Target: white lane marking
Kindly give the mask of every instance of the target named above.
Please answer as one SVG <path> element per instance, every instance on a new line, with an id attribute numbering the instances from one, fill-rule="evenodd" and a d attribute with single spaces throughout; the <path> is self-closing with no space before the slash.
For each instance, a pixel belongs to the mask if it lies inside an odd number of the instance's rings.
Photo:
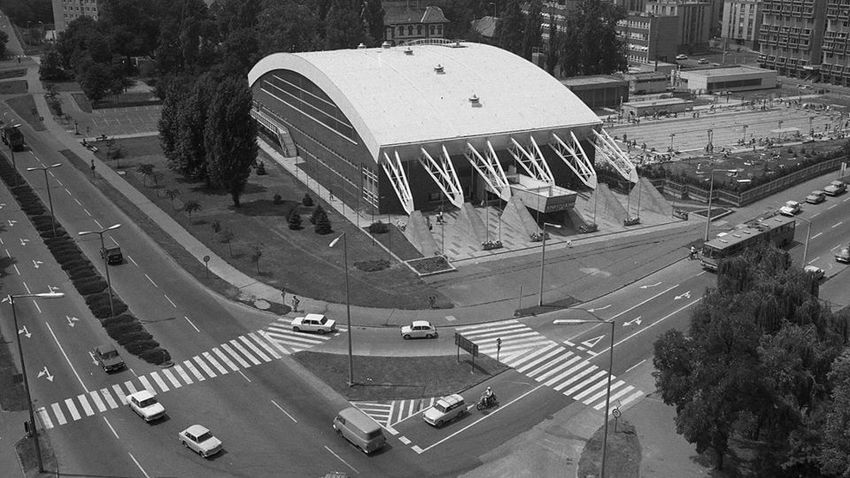
<path id="1" fill-rule="evenodd" d="M 72 399 L 69 398 L 64 401 L 67 408 L 73 420 L 75 421 L 80 420 L 81 416 L 76 407 Z"/>
<path id="2" fill-rule="evenodd" d="M 295 423 L 298 423 L 296 419 L 278 404 L 275 400 L 271 400 L 271 403 L 276 407 L 288 417 Z"/>
<path id="3" fill-rule="evenodd" d="M 629 403 L 643 395 L 642 391 L 639 390 L 627 398 L 621 401 L 620 404 L 619 408 L 623 408 Z"/>
<path id="4" fill-rule="evenodd" d="M 324 446 L 325 449 L 339 460 L 344 464 L 350 468 L 356 473 L 359 474 L 359 471 L 347 462 L 334 452 L 328 447 Z"/>
<path id="5" fill-rule="evenodd" d="M 421 454 L 435 447 L 468 429 L 482 421 L 495 415 L 514 403 L 524 398 L 528 395 L 545 386 L 541 384 L 523 394 L 511 401 L 500 406 L 488 414 L 483 416 L 477 420 L 449 435 L 424 449 L 416 450 L 417 453 Z"/>
<path id="6" fill-rule="evenodd" d="M 41 407 L 36 410 L 37 415 L 42 423 L 45 429 L 53 429 L 53 423 L 49 415 L 44 407 Z"/>
<path id="7" fill-rule="evenodd" d="M 246 357 L 255 365 L 260 365 L 261 362 L 243 348 L 239 342 L 234 339 L 229 342 L 234 348 L 240 352 Z"/>
<path id="8" fill-rule="evenodd" d="M 138 267 L 138 265 L 135 261 L 131 256 L 127 255 L 126 257 L 135 265 Z"/>
<path id="9" fill-rule="evenodd" d="M 807 264 L 811 264 L 816 261 L 819 260 L 819 256 L 807 262 Z"/>
<path id="10" fill-rule="evenodd" d="M 610 400 L 612 402 L 633 390 L 634 390 L 634 386 L 629 386 L 611 395 Z M 604 406 L 606 402 L 602 402 L 594 407 L 595 410 L 601 410 Z"/>
<path id="11" fill-rule="evenodd" d="M 563 393 L 566 395 L 572 397 L 572 395 L 592 382 L 607 374 L 607 371 L 603 369 L 596 372 L 595 374 L 579 383 L 575 386 Z M 579 375 L 586 375 L 585 372 L 594 372 L 597 368 L 596 366 L 592 366 L 589 370 L 583 370 Z M 559 389 L 556 390 L 560 391 L 567 387 L 561 387 L 561 385 L 558 385 Z"/>
<path id="12" fill-rule="evenodd" d="M 191 362 L 190 360 L 187 360 L 183 362 L 186 367 L 195 377 L 198 381 L 203 381 L 206 379 L 205 378 L 197 369 Z"/>
<path id="13" fill-rule="evenodd" d="M 108 388 L 102 388 L 100 391 L 106 401 L 107 405 L 112 409 L 114 409 L 118 407 L 118 405 L 113 398 Z"/>
<path id="14" fill-rule="evenodd" d="M 80 206 L 82 206 L 82 204 L 78 199 L 74 198 L 74 201 Z"/>
<path id="15" fill-rule="evenodd" d="M 67 192 L 69 196 L 73 197 L 73 194 L 67 189 L 69 188 L 64 188 L 66 192 Z"/>
<path id="16" fill-rule="evenodd" d="M 194 383 L 194 382 L 179 364 L 174 364 L 174 368 L 187 385 Z"/>
<path id="17" fill-rule="evenodd" d="M 84 383 L 81 378 L 76 369 L 70 360 L 61 344 L 53 331 L 52 327 L 46 321 L 45 324 L 53 337 L 56 343 L 66 360 L 72 371 L 78 380 L 82 387 L 84 391 L 89 392 L 89 390 Z"/>
<path id="18" fill-rule="evenodd" d="M 99 223 L 100 222 L 96 219 L 93 220 L 98 227 L 98 228 L 103 229 L 105 228 Z"/>
<path id="19" fill-rule="evenodd" d="M 95 413 L 84 394 L 80 394 L 77 398 L 81 405 L 85 414 L 88 416 L 91 416 Z"/>
<path id="20" fill-rule="evenodd" d="M 64 186 L 62 182 L 57 177 L 56 181 L 60 186 Z M 53 174 L 52 171 L 51 174 Z"/>
<path id="21" fill-rule="evenodd" d="M 128 390 L 131 394 L 137 393 L 138 390 L 136 388 L 134 384 L 130 381 L 126 381 L 125 380 L 124 385 Z"/>
<path id="22" fill-rule="evenodd" d="M 620 316 L 662 295 L 674 289 L 680 285 L 676 284 L 643 301 L 617 314 L 608 319 L 609 321 L 615 319 Z"/>
<path id="23" fill-rule="evenodd" d="M 157 284 L 156 284 L 150 276 L 146 273 L 145 272 L 145 276 L 154 286 L 158 288 Z"/>
<path id="24" fill-rule="evenodd" d="M 116 431 L 106 417 L 104 415 L 103 419 L 116 438 L 116 439 L 120 439 L 120 438 Z"/>
<path id="25" fill-rule="evenodd" d="M 580 393 L 572 397 L 576 400 L 581 400 L 589 395 L 599 388 L 607 386 L 607 379 L 598 380 L 595 385 L 587 388 Z M 575 388 L 580 389 L 585 386 L 589 385 L 589 383 L 603 377 L 608 374 L 609 371 L 603 370 Z"/>
<path id="26" fill-rule="evenodd" d="M 245 336 L 240 336 L 239 339 L 255 353 L 266 363 L 272 360 L 264 353 Z"/>
<path id="27" fill-rule="evenodd" d="M 21 274 L 16 264 L 13 264 L 13 268 L 14 268 L 17 274 L 17 275 L 21 275 Z"/>
<path id="28" fill-rule="evenodd" d="M 156 371 L 151 371 L 150 375 L 159 387 L 162 392 L 168 392 L 170 389 Z"/>
<path id="29" fill-rule="evenodd" d="M 175 308 L 176 308 L 176 304 L 171 300 L 167 294 L 164 294 L 165 297 L 170 304 Z"/>
<path id="30" fill-rule="evenodd" d="M 63 425 L 67 423 L 67 420 L 64 415 L 61 408 L 58 403 L 52 403 L 51 406 L 52 409 L 59 425 Z"/>
<path id="31" fill-rule="evenodd" d="M 834 204 L 832 205 L 827 208 L 828 210 L 837 207 L 837 204 Z"/>
<path id="32" fill-rule="evenodd" d="M 586 405 L 590 405 L 597 401 L 609 392 L 606 387 L 599 391 L 599 392 L 583 401 Z M 625 385 L 625 382 L 621 380 L 618 380 L 610 386 L 612 391 L 616 389 L 621 386 Z M 607 380 L 600 383 L 607 384 Z"/>
<path id="33" fill-rule="evenodd" d="M 629 368 L 623 373 L 625 374 L 629 372 L 635 368 L 639 366 L 647 360 L 645 359 L 642 360 Z"/>
<path id="34" fill-rule="evenodd" d="M 186 316 L 184 316 L 184 319 L 197 331 L 195 332 L 200 332 L 197 326 Z"/>
<path id="35" fill-rule="evenodd" d="M 839 221 L 839 222 L 831 226 L 831 228 L 835 228 L 838 227 L 843 224 L 843 221 Z"/>
<path id="36" fill-rule="evenodd" d="M 174 388 L 178 388 L 182 387 L 182 385 L 172 373 L 169 369 L 163 369 L 162 372 L 173 386 Z"/>
<path id="37" fill-rule="evenodd" d="M 615 343 L 615 347 L 627 341 L 641 333 L 658 324 L 687 308 L 688 308 L 700 301 L 702 298 L 700 297 L 683 306 L 641 329 L 639 329 L 635 332 L 628 336 Z"/>
<path id="38" fill-rule="evenodd" d="M 811 236 L 810 240 L 811 240 L 815 239 L 823 234 L 824 233 L 820 232 L 818 233 L 813 236 Z"/>
<path id="39" fill-rule="evenodd" d="M 253 382 L 241 371 L 237 372 L 247 381 L 250 383 L 251 382 Z"/>
<path id="40" fill-rule="evenodd" d="M 127 452 L 130 457 L 146 478 L 150 478 L 150 477 L 144 469 L 132 454 L 133 453 Z"/>
<path id="41" fill-rule="evenodd" d="M 276 359 L 282 358 L 280 354 L 275 350 L 262 338 L 253 332 L 246 334 L 252 338 L 264 349 L 273 357 Z M 258 335 L 262 335 L 261 331 Z"/>
<path id="42" fill-rule="evenodd" d="M 88 393 L 100 413 L 105 412 L 107 409 L 99 394 L 97 390 L 94 390 Z"/>
<path id="43" fill-rule="evenodd" d="M 236 360 L 243 368 L 247 368 L 251 367 L 251 365 L 229 347 L 228 344 L 221 344 L 221 348 Z"/>
<path id="44" fill-rule="evenodd" d="M 84 212 L 89 216 L 91 216 L 91 213 L 85 208 L 83 208 Z"/>

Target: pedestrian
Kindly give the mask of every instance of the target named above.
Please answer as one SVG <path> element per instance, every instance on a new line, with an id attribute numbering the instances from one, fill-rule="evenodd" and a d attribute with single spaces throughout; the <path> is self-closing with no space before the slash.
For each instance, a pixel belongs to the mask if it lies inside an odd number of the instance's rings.
<path id="1" fill-rule="evenodd" d="M 292 295 L 294 296 L 293 297 L 291 301 L 292 307 L 293 312 L 298 312 L 298 306 L 300 302 L 300 301 L 297 296 Z"/>
<path id="2" fill-rule="evenodd" d="M 90 167 L 92 175 L 92 178 L 96 177 L 95 176 L 95 165 L 93 159 L 91 161 Z"/>
<path id="3" fill-rule="evenodd" d="M 689 258 L 690 260 L 694 260 L 696 257 L 697 251 L 695 247 L 695 246 L 692 245 L 690 248 L 690 254 Z"/>

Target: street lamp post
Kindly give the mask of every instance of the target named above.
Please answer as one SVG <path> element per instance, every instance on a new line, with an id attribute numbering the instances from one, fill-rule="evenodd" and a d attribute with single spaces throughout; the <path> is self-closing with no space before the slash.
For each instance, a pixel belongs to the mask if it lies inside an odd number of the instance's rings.
<path id="1" fill-rule="evenodd" d="M 783 120 L 778 120 L 778 129 L 779 139 L 781 142 L 782 136 L 782 130 Z"/>
<path id="2" fill-rule="evenodd" d="M 611 339 L 609 349 L 609 361 L 606 396 L 605 412 L 605 416 L 603 428 L 603 442 L 601 463 L 600 478 L 605 478 L 607 446 L 608 438 L 608 424 L 610 412 L 611 384 L 612 380 L 613 358 L 615 339 L 616 321 L 612 320 L 604 320 L 600 319 L 596 320 L 566 319 L 554 320 L 552 324 L 571 324 L 578 325 L 590 323 L 597 323 L 601 322 L 611 325 Z"/>
<path id="3" fill-rule="evenodd" d="M 804 249 L 802 258 L 802 262 L 801 266 L 804 267 L 806 266 L 807 253 L 808 249 L 812 225 L 811 220 L 801 217 L 797 217 L 795 218 L 803 221 L 807 223 L 807 229 L 806 238 L 804 244 Z"/>
<path id="4" fill-rule="evenodd" d="M 27 171 L 35 171 L 40 170 L 44 172 L 45 181 L 45 185 L 47 192 L 51 217 L 52 233 L 54 238 L 56 236 L 55 227 L 55 219 L 49 182 L 47 175 L 47 170 L 60 167 L 63 165 L 61 163 L 57 163 L 49 166 L 33 167 L 27 168 Z"/>
<path id="5" fill-rule="evenodd" d="M 32 433 L 34 438 L 36 454 L 40 473 L 44 471 L 43 459 L 41 453 L 37 427 L 35 420 L 30 389 L 27 376 L 24 357 L 22 350 L 15 305 L 15 299 L 22 298 L 40 298 L 51 299 L 64 297 L 64 293 L 58 292 L 50 292 L 46 293 L 35 293 L 8 295 L 7 299 L 10 303 L 12 310 L 14 330 L 16 337 L 18 351 L 23 379 L 27 400 L 30 423 L 29 429 Z"/>
<path id="6" fill-rule="evenodd" d="M 11 138 L 8 139 L 9 150 L 13 165 L 13 169 L 16 174 L 15 176 L 14 185 L 16 187 L 18 186 L 17 169 L 15 156 Z M 21 125 L 20 123 L 16 123 L 8 126 L 5 126 L 4 129 L 15 129 L 20 127 Z M 4 118 L 5 120 L 5 113 Z"/>
<path id="7" fill-rule="evenodd" d="M 78 233 L 79 236 L 83 236 L 93 234 L 99 234 L 101 245 L 101 254 L 103 258 L 107 281 L 111 317 L 115 315 L 113 302 L 111 282 L 107 254 L 105 254 L 105 248 L 103 236 L 106 232 L 114 230 L 122 226 L 120 224 L 115 224 L 99 231 L 82 231 Z"/>
<path id="8" fill-rule="evenodd" d="M 709 238 L 709 231 L 711 219 L 711 209 L 713 194 L 713 185 L 714 173 L 720 171 L 725 172 L 729 172 L 734 170 L 720 169 L 711 169 L 710 172 L 710 188 L 708 198 L 708 210 L 706 215 L 707 219 L 706 224 L 704 241 L 708 242 Z"/>
<path id="9" fill-rule="evenodd" d="M 670 143 L 669 152 L 671 152 L 671 154 L 674 150 L 674 145 L 673 141 L 675 136 L 675 133 L 670 133 Z"/>
<path id="10" fill-rule="evenodd" d="M 352 387 L 354 383 L 353 376 L 353 358 L 352 333 L 350 307 L 350 300 L 349 277 L 347 257 L 347 244 L 346 233 L 344 232 L 329 244 L 330 249 L 334 247 L 340 239 L 342 239 L 343 245 L 343 252 L 345 276 L 346 306 L 347 319 L 348 337 L 349 378 L 348 383 L 349 387 Z"/>
<path id="11" fill-rule="evenodd" d="M 742 126 L 743 130 L 742 142 L 745 143 L 746 143 L 746 133 L 748 126 L 749 125 L 745 124 Z"/>
<path id="12" fill-rule="evenodd" d="M 546 231 L 546 227 L 548 226 L 560 229 L 561 227 L 560 225 L 544 222 L 542 229 L 542 252 L 541 257 L 540 280 L 539 301 L 538 305 L 541 306 L 543 305 L 543 297 L 544 275 L 545 253 L 547 235 Z"/>

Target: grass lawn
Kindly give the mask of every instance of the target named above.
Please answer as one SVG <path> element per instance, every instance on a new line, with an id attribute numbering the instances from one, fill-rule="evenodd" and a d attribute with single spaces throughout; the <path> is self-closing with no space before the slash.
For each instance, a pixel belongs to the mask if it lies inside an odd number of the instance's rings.
<path id="1" fill-rule="evenodd" d="M 486 380 L 506 370 L 505 366 L 486 356 L 480 355 L 475 361 L 475 373 L 471 373 L 471 357 L 467 354 L 461 354 L 461 361 L 458 363 L 456 356 L 388 357 L 354 356 L 354 387 L 348 387 L 348 356 L 344 354 L 328 354 L 305 351 L 292 355 L 295 359 L 316 376 L 349 400 L 385 400 L 427 398 L 460 392 Z"/>
<path id="2" fill-rule="evenodd" d="M 606 477 L 615 478 L 638 478 L 640 475 L 641 449 L 637 434 L 634 426 L 624 420 L 620 420 L 615 430 L 615 422 L 611 420 L 608 426 L 608 445 L 606 457 Z M 601 427 L 586 444 L 579 460 L 577 477 L 600 477 L 600 467 L 602 459 L 603 428 Z"/>
<path id="3" fill-rule="evenodd" d="M 92 113 L 92 106 L 87 96 L 83 93 L 72 93 L 71 95 L 74 100 L 82 111 L 88 113 Z"/>
<path id="4" fill-rule="evenodd" d="M 326 235 L 316 234 L 308 219 L 314 207 L 299 205 L 307 189 L 300 182 L 261 154 L 267 172 L 265 176 L 251 175 L 239 208 L 233 206 L 230 195 L 221 191 L 209 191 L 204 184 L 189 182 L 168 169 L 156 136 L 115 140 L 124 157 L 117 160 L 106 160 L 106 143 L 98 143 L 98 156 L 114 168 L 124 172 L 124 178 L 220 256 L 247 274 L 269 284 L 297 294 L 340 303 L 345 302 L 343 251 L 338 247 L 331 249 L 327 245 L 342 232 L 346 232 L 349 262 L 351 303 L 356 304 L 394 308 L 427 308 L 429 295 L 438 295 L 437 307 L 451 307 L 449 303 L 402 264 L 397 263 L 367 235 L 345 220 L 322 200 L 312 196 L 328 213 L 334 233 Z M 389 259 L 391 267 L 368 273 L 357 268 L 358 263 Z M 298 209 L 301 216 L 303 229 L 295 231 L 288 228 L 287 216 L 292 209 Z M 155 178 L 147 178 L 137 171 L 140 164 L 152 164 L 156 173 Z M 183 205 L 195 200 L 202 208 L 190 215 L 183 211 Z M 234 233 L 230 243 L 222 242 L 223 235 L 215 229 Z M 395 230 L 392 246 L 403 244 L 400 233 Z M 273 198 L 276 193 L 283 199 L 279 204 L 274 204 Z M 178 191 L 173 201 L 166 191 Z M 254 260 L 258 246 L 261 253 L 258 261 Z"/>
<path id="5" fill-rule="evenodd" d="M 27 409 L 25 391 L 23 386 L 22 377 L 16 382 L 15 377 L 20 373 L 17 368 L 11 356 L 13 346 L 9 340 L 0 335 L 0 408 L 7 411 L 19 411 Z"/>
<path id="6" fill-rule="evenodd" d="M 18 94 L 22 94 L 28 92 L 28 86 L 26 80 L 11 80 L 7 81 L 0 81 L 0 95 Z"/>
<path id="7" fill-rule="evenodd" d="M 36 131 L 43 131 L 47 129 L 42 122 L 41 118 L 38 113 L 35 103 L 31 95 L 17 96 L 7 100 L 6 103 L 25 121 Z"/>
<path id="8" fill-rule="evenodd" d="M 26 75 L 26 69 L 12 69 L 10 70 L 0 70 L 0 79 L 5 79 L 21 77 Z"/>
<path id="9" fill-rule="evenodd" d="M 32 476 L 42 476 L 38 471 L 38 464 L 35 446 L 35 441 L 30 437 L 26 437 L 19 440 L 15 445 L 16 450 L 21 461 L 22 466 L 25 471 L 27 477 Z M 39 439 L 40 449 L 44 470 L 49 475 L 53 475 L 50 470 L 58 470 L 58 464 L 51 444 L 48 437 L 44 432 L 39 432 Z M 60 476 L 57 472 L 55 476 Z"/>

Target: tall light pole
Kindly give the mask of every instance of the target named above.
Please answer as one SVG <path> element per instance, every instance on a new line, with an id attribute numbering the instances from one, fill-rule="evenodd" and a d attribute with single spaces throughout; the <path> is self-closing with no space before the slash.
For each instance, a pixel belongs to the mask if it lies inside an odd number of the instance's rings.
<path id="1" fill-rule="evenodd" d="M 781 142 L 782 136 L 782 130 L 783 120 L 778 120 L 778 129 L 779 139 Z"/>
<path id="2" fill-rule="evenodd" d="M 542 252 L 541 257 L 540 280 L 539 301 L 538 305 L 541 306 L 543 305 L 544 268 L 545 260 L 545 252 L 547 235 L 546 228 L 548 226 L 560 229 L 561 227 L 560 225 L 544 222 L 542 229 Z"/>
<path id="3" fill-rule="evenodd" d="M 671 152 L 671 154 L 674 150 L 674 145 L 673 141 L 676 134 L 674 133 L 670 133 L 670 143 L 669 152 Z"/>
<path id="4" fill-rule="evenodd" d="M 812 224 L 811 220 L 799 217 L 794 218 L 801 220 L 807 223 L 807 229 L 806 238 L 804 244 L 804 248 L 801 267 L 805 267 L 806 265 L 807 253 L 808 249 L 811 231 Z"/>
<path id="5" fill-rule="evenodd" d="M 27 400 L 30 423 L 29 430 L 31 430 L 34 438 L 36 454 L 40 473 L 44 471 L 44 467 L 40 447 L 37 426 L 35 421 L 34 412 L 26 370 L 24 356 L 22 350 L 15 305 L 15 299 L 22 298 L 40 298 L 51 299 L 64 297 L 64 293 L 58 292 L 49 292 L 47 293 L 35 293 L 8 295 L 6 299 L 9 301 L 12 309 L 13 321 L 20 361 L 21 369 Z"/>
<path id="6" fill-rule="evenodd" d="M 342 239 L 343 245 L 343 252 L 345 275 L 346 307 L 347 317 L 348 339 L 349 376 L 348 384 L 350 388 L 354 385 L 353 374 L 353 358 L 352 333 L 350 307 L 350 300 L 349 277 L 347 257 L 347 244 L 346 233 L 344 232 L 329 244 L 330 249 L 334 247 L 340 239 Z"/>
<path id="7" fill-rule="evenodd" d="M 111 316 L 115 316 L 112 293 L 111 281 L 109 271 L 109 267 L 107 255 L 105 252 L 105 248 L 103 236 L 106 232 L 114 230 L 122 226 L 119 224 L 115 224 L 99 231 L 82 231 L 78 233 L 79 236 L 83 236 L 93 234 L 99 234 L 101 245 L 101 254 L 103 258 L 106 273 L 108 288 L 108 293 Z"/>
<path id="8" fill-rule="evenodd" d="M 708 209 L 706 217 L 707 217 L 704 241 L 708 242 L 709 238 L 709 231 L 711 219 L 711 209 L 713 194 L 713 185 L 714 173 L 719 171 L 726 172 L 734 171 L 735 170 L 721 169 L 711 169 L 710 172 L 710 188 L 708 198 Z"/>
<path id="9" fill-rule="evenodd" d="M 743 125 L 742 126 L 743 131 L 742 142 L 745 143 L 746 143 L 746 133 L 748 126 L 749 125 L 745 124 Z"/>
<path id="10" fill-rule="evenodd" d="M 55 229 L 55 219 L 49 182 L 47 175 L 47 170 L 60 167 L 63 165 L 61 163 L 57 163 L 49 166 L 33 167 L 27 168 L 27 171 L 33 171 L 40 170 L 44 172 L 45 184 L 47 191 L 51 216 L 51 223 L 53 236 L 54 238 L 56 234 Z"/>
<path id="11" fill-rule="evenodd" d="M 601 322 L 611 325 L 611 339 L 609 349 L 609 362 L 607 384 L 605 412 L 602 454 L 601 463 L 600 478 L 605 478 L 607 446 L 608 438 L 608 425 L 610 410 L 610 403 L 613 361 L 613 356 L 615 340 L 614 338 L 616 326 L 615 320 L 604 320 L 600 319 L 596 320 L 566 319 L 554 320 L 552 324 L 572 324 L 577 325 L 591 323 L 597 323 Z"/>
<path id="12" fill-rule="evenodd" d="M 12 161 L 14 170 L 16 174 L 15 177 L 15 181 L 14 186 L 17 187 L 18 185 L 17 170 L 15 157 L 14 153 L 14 149 L 11 137 L 7 137 L 6 140 L 8 142 L 10 154 Z M 3 127 L 4 131 L 3 134 L 5 135 L 8 130 L 20 128 L 21 124 L 19 123 L 18 123 Z"/>

